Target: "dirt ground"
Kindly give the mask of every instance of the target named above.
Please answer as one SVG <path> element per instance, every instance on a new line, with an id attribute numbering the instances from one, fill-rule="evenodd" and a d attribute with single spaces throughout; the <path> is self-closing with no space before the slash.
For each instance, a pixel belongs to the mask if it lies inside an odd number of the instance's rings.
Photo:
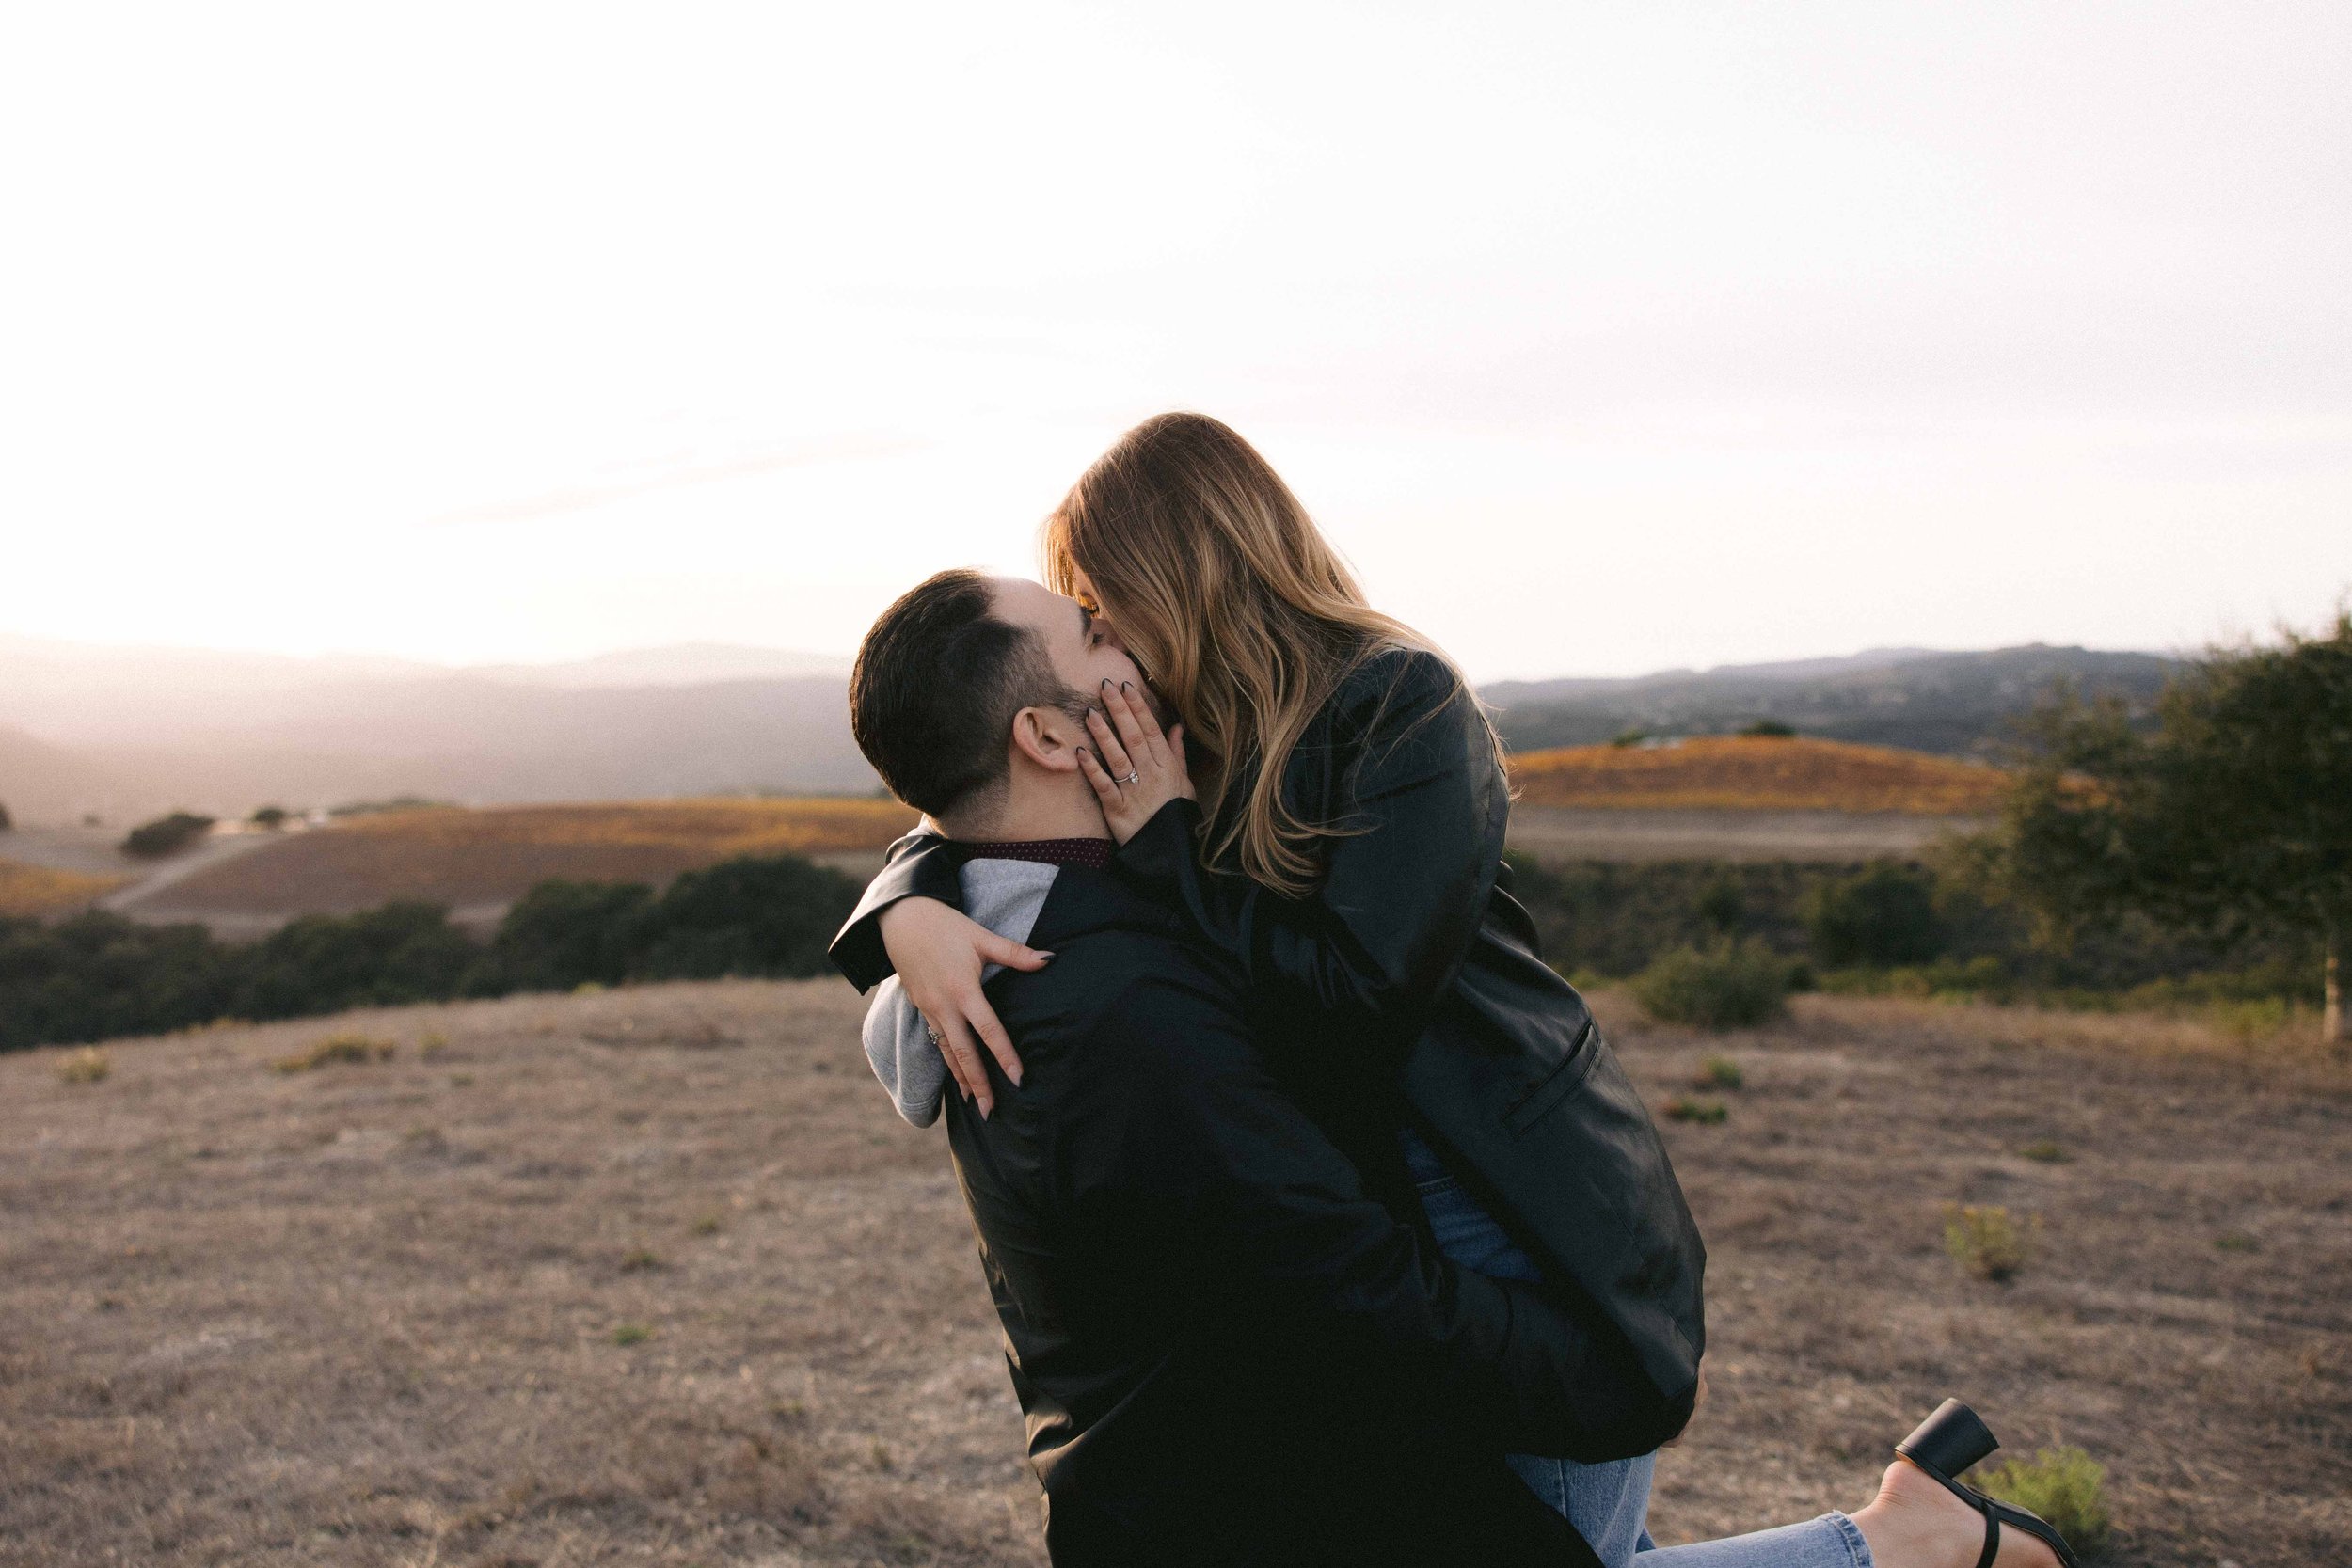
<path id="1" fill-rule="evenodd" d="M 65 1082 L 59 1050 L 0 1058 L 0 1564 L 1034 1564 L 1042 1561 L 1016 1410 L 942 1138 L 898 1124 L 865 1071 L 846 986 L 728 982 L 414 1008 L 111 1045 L 103 1082 Z M 1597 1001 L 1634 1074 L 1662 1104 L 1715 1053 L 1744 1072 L 1724 1124 L 1666 1127 L 1710 1249 L 1711 1402 L 1661 1466 L 1653 1528 L 1671 1543 L 1860 1505 L 1894 1440 L 1947 1392 L 1969 1398 L 2017 1450 L 2063 1438 L 2106 1464 L 2121 1563 L 2251 1567 L 2352 1562 L 2352 1071 L 2221 1041 L 2186 1023 L 1814 997 L 1786 1025 L 1716 1039 L 1639 1023 L 1608 993 Z M 2040 1255 L 2008 1286 L 1967 1278 L 1941 1249 L 1942 1205 L 1994 1202 L 2041 1218 Z M 351 1029 L 395 1048 L 391 1056 L 281 1073 L 271 1064 Z"/>

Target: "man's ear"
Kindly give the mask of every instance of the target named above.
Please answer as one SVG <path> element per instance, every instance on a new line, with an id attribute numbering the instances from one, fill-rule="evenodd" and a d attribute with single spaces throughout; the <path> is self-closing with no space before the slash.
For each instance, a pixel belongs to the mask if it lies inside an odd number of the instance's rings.
<path id="1" fill-rule="evenodd" d="M 1079 767 L 1074 751 L 1083 738 L 1083 732 L 1057 707 L 1031 706 L 1017 711 L 1012 721 L 1012 745 L 1035 766 L 1052 772 L 1076 772 Z"/>

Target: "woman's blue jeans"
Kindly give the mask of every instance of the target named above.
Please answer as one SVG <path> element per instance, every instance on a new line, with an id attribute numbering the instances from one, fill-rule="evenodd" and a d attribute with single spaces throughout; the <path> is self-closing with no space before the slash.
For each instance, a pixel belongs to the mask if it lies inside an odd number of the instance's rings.
<path id="1" fill-rule="evenodd" d="M 1607 1568 L 1627 1568 L 1639 1556 L 1641 1568 L 1871 1568 L 1871 1557 L 1860 1532 L 1847 1516 L 1836 1512 L 1801 1524 L 1687 1545 L 1659 1548 L 1648 1534 L 1645 1519 L 1656 1455 L 1590 1465 L 1542 1455 L 1508 1455 L 1510 1466 L 1544 1501 L 1568 1519 Z M 1535 1282 L 1540 1276 L 1536 1266 L 1417 1134 L 1406 1129 L 1400 1135 L 1408 1167 L 1439 1249 L 1457 1265 L 1490 1277 Z"/>

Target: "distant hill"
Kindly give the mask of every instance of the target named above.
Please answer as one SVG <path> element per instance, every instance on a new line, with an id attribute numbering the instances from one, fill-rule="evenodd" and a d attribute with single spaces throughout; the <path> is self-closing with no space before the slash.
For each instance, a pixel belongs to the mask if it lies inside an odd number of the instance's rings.
<path id="1" fill-rule="evenodd" d="M 91 812 L 118 827 L 178 807 L 234 817 L 270 801 L 295 809 L 411 795 L 480 805 L 751 793 L 871 793 L 879 784 L 849 735 L 844 660 L 787 651 L 706 643 L 633 651 L 561 664 L 457 668 L 380 657 L 300 658 L 164 648 L 119 648 L 0 635 L 0 800 L 24 823 L 70 823 Z M 2071 677 L 2146 709 L 2175 662 L 2155 656 L 2035 646 L 1973 654 L 1891 648 L 1843 657 L 1609 679 L 1502 682 L 1483 689 L 1514 751 L 1602 743 L 1630 729 L 1669 736 L 1725 732 L 1759 719 L 1778 720 L 1809 736 L 1962 756 L 1993 755 L 2006 726 L 2057 678 Z"/>
<path id="2" fill-rule="evenodd" d="M 1912 649 L 1873 650 L 1851 657 L 1666 673 L 1625 679 L 1494 683 L 1480 694 L 1500 708 L 1498 726 L 1514 752 L 1602 743 L 1632 730 L 1663 736 L 1729 733 L 1758 720 L 1778 721 L 1806 736 L 1958 756 L 1997 755 L 2012 722 L 2056 684 L 2071 679 L 2090 692 L 2121 696 L 2136 713 L 2148 714 L 2165 681 L 2183 665 L 2160 655 L 2032 645 L 1990 651 L 1952 653 Z"/>
<path id="3" fill-rule="evenodd" d="M 753 792 L 866 794 L 879 786 L 848 731 L 844 661 L 784 651 L 689 644 L 559 665 L 466 670 L 389 659 L 303 659 L 186 650 L 103 647 L 0 636 L 0 799 L 24 822 L 70 822 L 90 812 L 119 825 L 177 807 L 237 816 L 269 801 L 297 809 L 408 794 L 476 803 L 620 799 Z"/>
<path id="4" fill-rule="evenodd" d="M 1555 749 L 1515 755 L 1511 775 L 1523 807 L 1698 811 L 1894 813 L 1934 817 L 1976 816 L 1994 810 L 2007 786 L 2007 776 L 1995 768 L 1917 752 L 1813 738 L 1702 737 L 1648 746 L 1600 746 Z"/>

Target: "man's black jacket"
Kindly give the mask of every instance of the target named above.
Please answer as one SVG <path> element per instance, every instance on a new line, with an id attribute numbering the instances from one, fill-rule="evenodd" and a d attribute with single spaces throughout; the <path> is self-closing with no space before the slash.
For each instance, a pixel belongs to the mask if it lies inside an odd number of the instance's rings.
<path id="1" fill-rule="evenodd" d="M 1580 995 L 1539 958 L 1535 932 L 1502 859 L 1510 792 L 1476 702 L 1435 655 L 1398 647 L 1371 657 L 1347 678 L 1303 735 L 1284 771 L 1284 800 L 1299 819 L 1347 830 L 1324 843 L 1324 877 L 1308 897 L 1279 898 L 1242 875 L 1204 871 L 1198 853 L 1201 812 L 1189 800 L 1171 801 L 1116 853 L 1114 869 L 1184 916 L 1188 935 L 1224 956 L 1242 973 L 1264 1050 L 1297 1081 L 1309 1107 L 1383 1195 L 1411 1202 L 1397 1158 L 1394 1130 L 1408 1120 L 1429 1136 L 1552 1278 L 1576 1293 L 1603 1338 L 1630 1345 L 1648 1379 L 1613 1412 L 1587 1412 L 1612 1427 L 1589 1459 L 1644 1454 L 1680 1431 L 1692 1410 L 1702 1348 L 1704 1249 L 1657 1131 Z M 837 966 L 863 990 L 891 973 L 877 918 L 896 899 L 916 894 L 961 905 L 953 847 L 934 835 L 902 839 L 831 948 Z"/>
<path id="2" fill-rule="evenodd" d="M 950 1096 L 948 1132 L 1027 1423 L 1030 1460 L 1046 1494 L 1048 1546 L 1057 1565 L 1593 1563 L 1574 1530 L 1520 1484 L 1501 1458 L 1507 1449 L 1577 1453 L 1594 1442 L 1586 1413 L 1618 1407 L 1641 1374 L 1629 1355 L 1597 1353 L 1594 1337 L 1540 1288 L 1463 1272 L 1362 1191 L 1356 1170 L 1299 1109 L 1247 1033 L 1236 974 L 1182 936 L 1181 917 L 1104 872 L 1061 869 L 1029 939 L 1057 955 L 1042 972 L 999 974 L 988 989 L 1025 1066 L 1022 1088 L 998 1082 L 993 1119 Z"/>

